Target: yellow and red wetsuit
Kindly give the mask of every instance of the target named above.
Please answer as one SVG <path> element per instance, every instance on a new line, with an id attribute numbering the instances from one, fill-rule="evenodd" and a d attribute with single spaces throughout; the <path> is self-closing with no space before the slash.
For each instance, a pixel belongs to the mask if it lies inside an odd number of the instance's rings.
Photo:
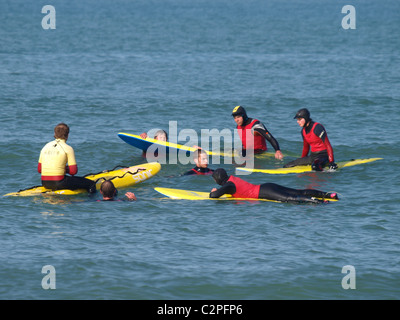
<path id="1" fill-rule="evenodd" d="M 76 177 L 78 170 L 74 151 L 72 147 L 68 145 L 64 139 L 57 139 L 46 144 L 41 150 L 38 165 L 38 171 L 41 175 L 42 185 L 47 188 L 55 190 L 64 189 L 69 189 L 73 190 L 82 188 L 86 189 L 90 192 L 95 192 L 95 185 L 94 181 L 81 177 Z M 66 173 L 68 173 L 72 176 L 67 176 Z"/>
<path id="2" fill-rule="evenodd" d="M 78 172 L 77 165 L 73 148 L 67 144 L 65 140 L 61 139 L 57 139 L 53 141 L 46 144 L 41 151 L 38 164 L 38 171 L 42 176 L 42 181 L 60 181 L 64 179 L 66 173 L 74 175 Z"/>

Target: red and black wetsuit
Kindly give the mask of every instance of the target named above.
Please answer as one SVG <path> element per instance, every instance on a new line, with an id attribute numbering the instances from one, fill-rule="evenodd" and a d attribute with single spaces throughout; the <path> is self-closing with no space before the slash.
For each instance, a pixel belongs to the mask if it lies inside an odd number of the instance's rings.
<path id="1" fill-rule="evenodd" d="M 303 149 L 301 158 L 299 158 L 284 165 L 285 168 L 290 167 L 302 165 L 312 165 L 319 169 L 320 169 L 328 163 L 334 163 L 334 158 L 333 149 L 328 138 L 326 131 L 323 125 L 316 122 L 312 121 L 305 127 L 301 130 L 303 141 Z M 309 153 L 311 147 L 311 153 Z"/>
<path id="2" fill-rule="evenodd" d="M 245 157 L 247 149 L 252 148 L 255 154 L 260 153 L 267 151 L 267 147 L 266 140 L 272 145 L 275 151 L 280 150 L 279 145 L 277 141 L 267 129 L 260 121 L 256 119 L 248 118 L 245 123 L 241 126 L 237 126 L 237 131 L 240 138 L 242 142 L 242 155 Z M 260 133 L 257 135 L 254 134 L 254 131 Z M 251 137 L 247 137 L 247 133 L 251 135 Z M 247 144 L 249 141 L 250 145 Z"/>
<path id="3" fill-rule="evenodd" d="M 189 171 L 184 174 L 185 175 L 210 175 L 215 171 L 206 167 L 208 168 L 201 168 L 196 166 Z"/>
<path id="4" fill-rule="evenodd" d="M 259 185 L 255 185 L 237 177 L 231 176 L 224 182 L 224 178 L 221 178 L 218 182 L 218 177 L 213 176 L 217 183 L 222 183 L 222 187 L 217 190 L 210 193 L 210 198 L 218 198 L 225 194 L 230 194 L 236 198 L 268 199 L 283 202 L 292 202 L 296 203 L 307 202 L 320 203 L 324 201 L 320 200 L 314 199 L 312 198 L 326 198 L 331 197 L 331 194 L 322 191 L 311 189 L 301 189 L 303 190 L 289 188 L 273 183 L 266 183 Z"/>

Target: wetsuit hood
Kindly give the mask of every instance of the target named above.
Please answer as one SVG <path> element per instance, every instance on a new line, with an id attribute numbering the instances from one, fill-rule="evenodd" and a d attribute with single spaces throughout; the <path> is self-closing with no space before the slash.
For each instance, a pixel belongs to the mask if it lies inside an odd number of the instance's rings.
<path id="1" fill-rule="evenodd" d="M 233 109 L 232 114 L 233 117 L 238 116 L 242 116 L 243 118 L 243 125 L 248 119 L 248 118 L 246 110 L 241 106 L 237 106 Z"/>
<path id="2" fill-rule="evenodd" d="M 222 185 L 226 183 L 228 181 L 229 177 L 226 172 L 225 169 L 221 168 L 217 168 L 212 175 L 217 184 Z"/>
<path id="3" fill-rule="evenodd" d="M 308 109 L 307 108 L 303 108 L 299 110 L 298 111 L 294 117 L 294 119 L 304 118 L 307 124 L 308 123 L 312 120 L 310 117 L 310 113 Z"/>

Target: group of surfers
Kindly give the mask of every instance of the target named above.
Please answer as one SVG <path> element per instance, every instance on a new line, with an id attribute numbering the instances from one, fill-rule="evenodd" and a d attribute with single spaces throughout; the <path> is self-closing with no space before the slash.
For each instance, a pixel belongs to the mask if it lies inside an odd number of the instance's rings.
<path id="1" fill-rule="evenodd" d="M 192 155 L 196 166 L 184 175 L 212 175 L 216 183 L 220 185 L 219 189 L 213 188 L 210 193 L 210 198 L 218 198 L 225 194 L 229 194 L 236 198 L 266 199 L 284 202 L 302 203 L 306 202 L 317 203 L 325 202 L 325 199 L 338 199 L 337 194 L 325 192 L 313 189 L 295 189 L 286 187 L 273 183 L 266 183 L 259 185 L 252 184 L 236 176 L 229 176 L 224 168 L 213 170 L 208 167 L 208 153 L 199 147 Z M 69 127 L 64 123 L 60 123 L 54 129 L 54 140 L 46 144 L 41 150 L 38 165 L 38 171 L 41 175 L 42 185 L 46 188 L 54 190 L 67 189 L 73 190 L 82 188 L 87 190 L 91 194 L 96 192 L 96 186 L 95 181 L 77 176 L 78 169 L 73 148 L 66 143 L 69 135 Z M 322 171 L 327 165 L 331 171 L 337 169 L 334 159 L 333 149 L 330 143 L 325 129 L 323 125 L 312 120 L 308 109 L 302 108 L 296 114 L 294 118 L 302 129 L 303 149 L 301 157 L 284 165 L 284 167 L 291 167 L 301 165 L 311 165 L 313 170 Z M 256 154 L 267 151 L 267 140 L 275 150 L 275 159 L 283 160 L 283 156 L 278 142 L 261 121 L 248 117 L 245 108 L 241 106 L 236 106 L 231 113 L 237 126 L 237 131 L 242 143 L 242 155 L 245 156 L 249 149 Z M 116 200 L 117 190 L 109 179 L 102 183 L 100 190 L 104 201 Z M 168 134 L 161 130 L 156 133 L 154 139 L 168 141 Z M 127 192 L 125 196 L 127 200 L 137 200 L 133 192 Z M 141 137 L 145 139 L 148 135 L 142 132 Z"/>

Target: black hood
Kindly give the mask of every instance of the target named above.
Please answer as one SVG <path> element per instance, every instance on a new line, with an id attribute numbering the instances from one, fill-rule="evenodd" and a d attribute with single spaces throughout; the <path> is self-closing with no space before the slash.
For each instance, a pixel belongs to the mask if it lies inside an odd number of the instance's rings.
<path id="1" fill-rule="evenodd" d="M 233 109 L 232 114 L 233 117 L 238 116 L 242 116 L 243 118 L 243 123 L 245 123 L 248 119 L 247 113 L 245 109 L 241 106 L 237 106 Z"/>
<path id="2" fill-rule="evenodd" d="M 298 111 L 294 117 L 294 119 L 303 118 L 304 118 L 307 124 L 309 122 L 313 119 L 311 119 L 309 110 L 307 108 L 303 108 L 299 110 Z"/>
<path id="3" fill-rule="evenodd" d="M 229 178 L 226 171 L 222 168 L 219 168 L 215 170 L 212 176 L 213 177 L 217 184 L 222 185 L 226 183 Z"/>

